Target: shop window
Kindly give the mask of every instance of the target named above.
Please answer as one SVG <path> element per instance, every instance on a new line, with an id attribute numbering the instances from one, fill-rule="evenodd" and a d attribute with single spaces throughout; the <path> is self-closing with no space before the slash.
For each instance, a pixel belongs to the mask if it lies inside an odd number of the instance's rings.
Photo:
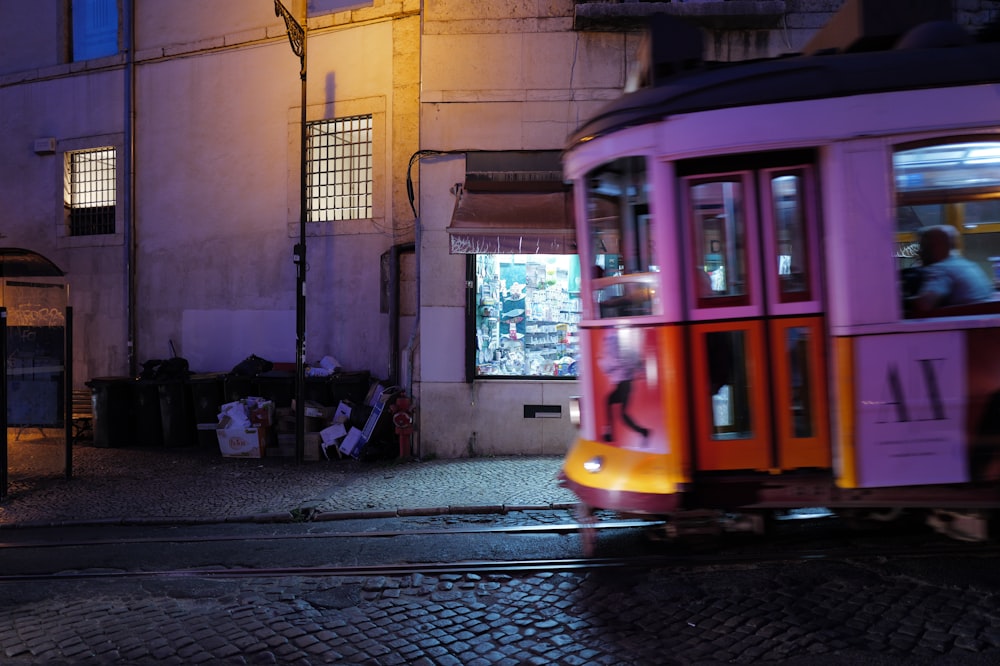
<path id="1" fill-rule="evenodd" d="M 895 256 L 900 272 L 904 299 L 918 291 L 921 278 L 919 250 L 920 231 L 928 227 L 942 225 L 953 228 L 956 251 L 976 264 L 991 279 L 995 290 L 1000 287 L 1000 141 L 970 141 L 966 142 L 927 145 L 896 151 L 893 155 L 894 180 L 896 192 L 896 247 Z"/>
<path id="2" fill-rule="evenodd" d="M 515 254 L 474 254 L 475 278 L 475 377 L 484 377 L 576 377 L 579 351 L 578 329 L 581 313 L 579 259 L 575 255 Z"/>

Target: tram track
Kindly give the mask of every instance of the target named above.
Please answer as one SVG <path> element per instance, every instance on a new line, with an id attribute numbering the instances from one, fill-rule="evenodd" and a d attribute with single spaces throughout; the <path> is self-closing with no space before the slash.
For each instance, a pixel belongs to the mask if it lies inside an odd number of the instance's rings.
<path id="1" fill-rule="evenodd" d="M 486 534 L 523 534 L 540 533 L 553 534 L 578 532 L 582 527 L 578 522 L 537 525 L 510 525 L 470 526 L 439 528 L 418 528 L 368 531 L 345 531 L 242 535 L 238 534 L 165 535 L 149 537 L 120 537 L 65 541 L 36 540 L 32 541 L 0 541 L 0 553 L 4 550 L 31 548 L 48 549 L 117 545 L 139 545 L 197 543 L 214 543 L 248 541 L 275 541 L 325 539 L 390 538 L 416 536 L 444 536 Z M 603 520 L 589 527 L 599 530 L 652 528 L 665 524 L 659 520 Z"/>
<path id="2" fill-rule="evenodd" d="M 184 579 L 354 577 L 462 574 L 499 574 L 520 575 L 547 572 L 654 569 L 714 570 L 780 563 L 801 563 L 811 561 L 860 561 L 911 560 L 952 556 L 983 558 L 1000 558 L 1000 543 L 943 542 L 916 547 L 911 543 L 884 544 L 861 546 L 851 544 L 832 547 L 795 547 L 764 541 L 755 549 L 665 553 L 600 557 L 507 560 L 476 560 L 445 562 L 413 562 L 353 565 L 170 568 L 125 570 L 84 570 L 0 575 L 0 584 L 16 583 L 130 579 Z M 580 527 L 570 524 L 559 525 L 461 529 L 457 530 L 427 529 L 362 533 L 350 532 L 309 535 L 262 535 L 188 538 L 187 542 L 234 540 L 248 542 L 327 537 L 376 537 L 484 533 L 519 533 L 568 531 Z M 604 521 L 613 524 L 597 525 L 598 529 L 641 526 L 651 521 Z M 84 547 L 122 543 L 114 540 L 96 540 L 89 542 L 63 543 L 61 547 Z M 177 542 L 166 537 L 153 539 L 133 539 L 129 543 Z"/>

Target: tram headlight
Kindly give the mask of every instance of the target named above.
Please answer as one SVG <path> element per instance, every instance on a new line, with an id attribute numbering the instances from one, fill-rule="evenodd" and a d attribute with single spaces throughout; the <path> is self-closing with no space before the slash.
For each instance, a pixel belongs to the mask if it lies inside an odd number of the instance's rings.
<path id="1" fill-rule="evenodd" d="M 601 471 L 604 463 L 603 456 L 598 455 L 584 462 L 583 466 L 585 470 L 591 473 L 597 473 Z"/>

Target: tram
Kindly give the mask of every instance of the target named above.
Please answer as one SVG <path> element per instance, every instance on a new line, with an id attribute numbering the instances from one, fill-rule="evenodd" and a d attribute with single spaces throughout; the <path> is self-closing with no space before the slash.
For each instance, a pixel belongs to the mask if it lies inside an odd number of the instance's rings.
<path id="1" fill-rule="evenodd" d="M 682 534 L 686 516 L 709 516 L 723 526 L 735 515 L 756 530 L 769 516 L 812 506 L 862 518 L 888 518 L 903 510 L 924 512 L 932 525 L 960 539 L 986 539 L 991 517 L 1000 506 L 1000 97 L 1000 43 L 984 41 L 953 24 L 938 21 L 916 25 L 880 51 L 885 40 L 856 39 L 843 49 L 823 45 L 794 56 L 723 65 L 700 62 L 700 38 L 681 24 L 664 18 L 652 27 L 644 51 L 661 59 L 646 61 L 639 85 L 583 123 L 564 153 L 564 174 L 573 184 L 582 281 L 579 431 L 560 469 L 560 482 L 577 496 L 586 517 L 598 509 L 657 517 Z M 991 298 L 914 315 L 908 307 L 909 273 L 919 273 L 919 233 L 928 226 L 952 228 L 957 252 L 979 266 L 993 288 Z"/>

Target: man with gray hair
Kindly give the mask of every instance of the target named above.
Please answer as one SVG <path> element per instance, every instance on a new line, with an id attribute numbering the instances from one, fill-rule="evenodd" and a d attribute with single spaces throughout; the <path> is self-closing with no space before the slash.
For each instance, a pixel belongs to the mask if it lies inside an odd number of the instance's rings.
<path id="1" fill-rule="evenodd" d="M 982 302 L 992 300 L 994 293 L 993 286 L 986 274 L 978 265 L 959 254 L 955 247 L 956 230 L 951 225 L 940 225 L 927 228 L 921 234 L 919 253 L 923 266 L 920 286 L 916 295 L 909 301 L 910 311 L 917 316 L 926 315 L 936 308 Z"/>

